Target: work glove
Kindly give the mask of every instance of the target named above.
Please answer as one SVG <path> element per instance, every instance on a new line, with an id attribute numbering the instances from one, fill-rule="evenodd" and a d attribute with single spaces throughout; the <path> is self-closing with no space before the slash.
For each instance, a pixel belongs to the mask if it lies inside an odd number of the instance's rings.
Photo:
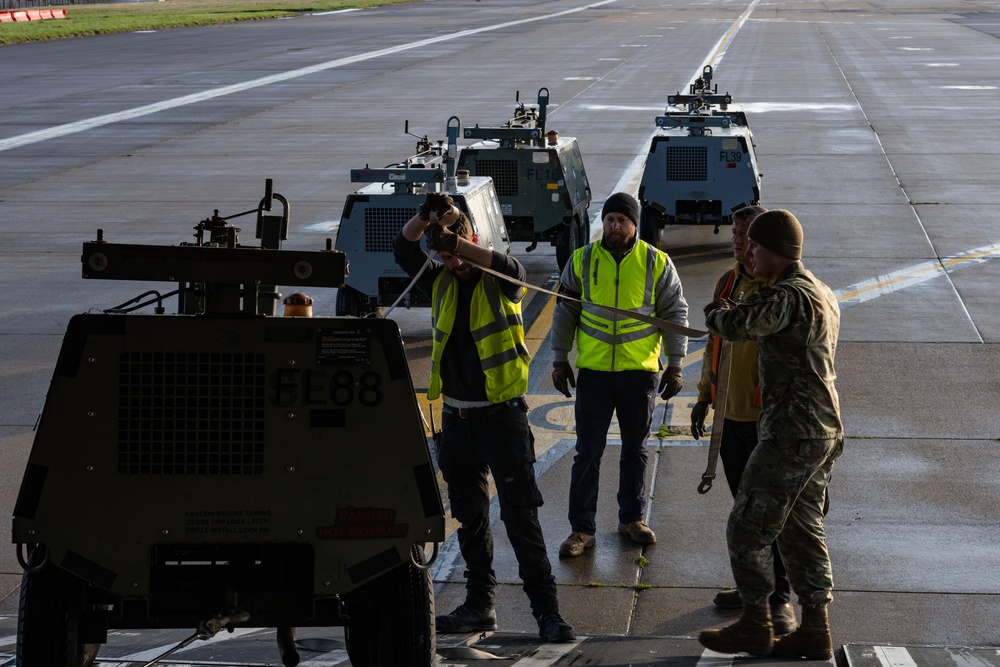
<path id="1" fill-rule="evenodd" d="M 668 367 L 663 373 L 659 383 L 658 392 L 663 399 L 667 400 L 678 394 L 683 387 L 682 369 L 679 367 Z"/>
<path id="2" fill-rule="evenodd" d="M 705 423 L 709 406 L 711 401 L 698 401 L 692 409 L 691 416 L 691 434 L 696 440 L 705 434 Z"/>
<path id="3" fill-rule="evenodd" d="M 457 249 L 459 235 L 444 226 L 438 226 L 431 229 L 428 233 L 428 247 L 432 250 L 440 252 L 445 252 L 454 255 Z"/>
<path id="4" fill-rule="evenodd" d="M 727 298 L 711 302 L 703 308 L 706 316 L 707 316 L 716 310 L 731 310 L 737 303 Z"/>
<path id="5" fill-rule="evenodd" d="M 431 192 L 426 195 L 424 203 L 419 208 L 418 214 L 421 220 L 428 221 L 439 224 L 441 219 L 452 209 L 454 201 L 450 196 L 443 193 L 435 192 Z"/>
<path id="6" fill-rule="evenodd" d="M 565 361 L 553 361 L 552 377 L 552 381 L 555 388 L 567 397 L 571 399 L 572 395 L 569 390 L 569 386 L 576 388 L 576 383 L 574 373 L 572 367 L 569 362 Z"/>

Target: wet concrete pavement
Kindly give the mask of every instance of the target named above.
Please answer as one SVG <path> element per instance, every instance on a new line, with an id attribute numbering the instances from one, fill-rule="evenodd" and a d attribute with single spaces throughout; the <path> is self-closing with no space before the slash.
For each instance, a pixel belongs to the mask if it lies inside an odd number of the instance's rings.
<path id="1" fill-rule="evenodd" d="M 11 512 L 62 333 L 71 314 L 120 303 L 140 292 L 142 285 L 80 281 L 79 248 L 101 226 L 115 242 L 177 244 L 213 209 L 243 210 L 257 201 L 265 177 L 293 203 L 290 247 L 314 249 L 335 232 L 352 167 L 387 164 L 412 153 L 412 138 L 401 134 L 403 119 L 436 137 L 450 114 L 486 124 L 506 120 L 514 92 L 551 88 L 551 125 L 579 138 L 594 194 L 593 216 L 613 190 L 635 188 L 655 114 L 709 62 L 716 66 L 716 82 L 746 106 L 764 176 L 763 205 L 793 210 L 805 227 L 804 264 L 842 296 L 843 316 L 837 370 L 847 442 L 833 479 L 827 529 L 837 589 L 829 614 L 840 661 L 905 664 L 904 656 L 872 646 L 994 647 L 1000 643 L 1000 551 L 996 546 L 1000 484 L 993 473 L 1000 422 L 996 410 L 1000 316 L 996 307 L 1000 246 L 994 215 L 1000 2 L 685 2 L 535 3 L 488 0 L 479 5 L 444 0 L 261 24 L 102 37 L 4 48 L 0 137 L 0 210 L 5 224 L 0 257 L 0 503 Z M 540 511 L 566 617 L 586 639 L 585 651 L 547 658 L 550 664 L 657 664 L 706 660 L 693 635 L 734 617 L 711 606 L 714 591 L 732 584 L 723 537 L 730 495 L 721 474 L 710 493 L 697 494 L 707 448 L 682 435 L 650 439 L 650 524 L 660 539 L 645 550 L 616 534 L 614 432 L 602 479 L 597 547 L 578 559 L 560 561 L 555 552 L 567 533 L 566 499 L 573 444 L 572 404 L 550 386 L 545 297 L 538 295 L 529 336 L 535 348 L 529 399 L 545 505 Z M 666 230 L 662 243 L 678 265 L 696 328 L 716 279 L 730 264 L 727 235 L 686 227 Z M 523 659 L 535 630 L 501 523 L 496 525 L 499 634 L 480 643 Z M 43 140 L 29 133 L 340 59 L 346 64 L 73 132 L 62 130 Z M 397 312 L 417 389 L 427 386 L 427 311 Z M 20 572 L 11 547 L 0 559 L 1 652 L 10 648 Z M 462 602 L 462 566 L 451 538 L 434 570 L 439 612 Z M 666 423 L 682 431 L 695 398 L 700 343 L 693 340 L 685 371 L 686 388 L 667 408 Z M 535 284 L 552 281 L 554 250 L 514 245 Z M 114 637 L 116 656 L 137 655 L 186 634 Z M 249 634 L 224 643 L 249 642 L 245 664 L 278 664 L 268 636 Z M 996 662 L 995 653 L 941 650 L 931 658 L 914 648 L 906 656 L 918 661 Z M 421 48 L 370 55 L 414 30 L 441 40 Z M 317 314 L 333 314 L 334 294 L 314 294 Z M 338 664 L 325 651 L 305 664 Z"/>

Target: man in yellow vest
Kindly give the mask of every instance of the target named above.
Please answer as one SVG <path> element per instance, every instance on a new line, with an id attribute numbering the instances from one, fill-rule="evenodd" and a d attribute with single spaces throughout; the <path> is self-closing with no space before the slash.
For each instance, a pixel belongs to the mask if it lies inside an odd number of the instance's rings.
<path id="1" fill-rule="evenodd" d="M 758 442 L 757 420 L 761 410 L 758 353 L 756 339 L 730 343 L 730 370 L 721 443 L 719 451 L 728 484 L 735 500 L 741 477 L 751 454 Z M 765 279 L 754 276 L 751 260 L 748 254 L 749 240 L 747 232 L 754 219 L 767 210 L 758 206 L 748 206 L 733 212 L 732 243 L 736 264 L 718 280 L 712 301 L 727 299 L 739 304 L 768 284 Z M 701 378 L 698 385 L 698 399 L 691 413 L 692 436 L 698 440 L 705 432 L 705 422 L 709 406 L 714 405 L 722 345 L 718 336 L 711 335 L 703 352 Z M 790 602 L 790 585 L 776 544 L 772 544 L 776 588 L 769 598 L 773 628 L 776 635 L 787 634 L 796 628 L 795 612 Z M 718 592 L 714 599 L 715 606 L 728 609 L 742 609 L 742 601 L 737 588 Z"/>
<path id="2" fill-rule="evenodd" d="M 452 612 L 436 616 L 436 631 L 449 633 L 496 630 L 495 590 L 488 473 L 492 473 L 506 530 L 519 564 L 519 573 L 542 639 L 552 642 L 568 642 L 576 639 L 573 629 L 560 615 L 556 587 L 536 509 L 544 503 L 534 475 L 534 441 L 527 417 L 528 365 L 531 357 L 525 344 L 520 302 L 527 290 L 520 285 L 495 277 L 463 261 L 467 260 L 523 282 L 526 271 L 516 259 L 476 244 L 470 222 L 446 194 L 430 193 L 418 213 L 405 224 L 394 240 L 394 256 L 398 266 L 414 277 L 429 259 L 419 243 L 426 230 L 429 248 L 436 251 L 440 261 L 432 260 L 418 283 L 431 296 L 433 337 L 428 399 L 443 397 L 442 429 L 438 446 L 438 464 L 447 485 L 452 515 L 460 522 L 458 541 L 466 566 L 466 601 Z"/>
<path id="3" fill-rule="evenodd" d="M 600 466 L 613 413 L 617 414 L 621 435 L 621 450 L 619 459 L 618 532 L 643 545 L 654 544 L 656 535 L 645 523 L 647 444 L 657 392 L 666 400 L 677 394 L 683 386 L 681 363 L 688 343 L 684 335 L 667 333 L 644 322 L 601 309 L 593 304 L 603 304 L 650 314 L 682 326 L 687 326 L 687 304 L 674 266 L 668 255 L 638 238 L 639 203 L 627 193 L 617 193 L 608 198 L 602 210 L 603 238 L 575 251 L 560 277 L 560 293 L 583 301 L 558 300 L 550 333 L 554 358 L 552 377 L 554 387 L 570 398 L 569 385 L 578 389 L 575 406 L 577 444 L 571 475 L 568 517 L 572 532 L 559 548 L 560 557 L 576 557 L 596 544 L 596 511 L 598 498 Z M 575 341 L 577 349 L 575 364 L 580 374 L 576 379 L 568 357 Z M 656 378 L 665 366 L 662 378 Z"/>

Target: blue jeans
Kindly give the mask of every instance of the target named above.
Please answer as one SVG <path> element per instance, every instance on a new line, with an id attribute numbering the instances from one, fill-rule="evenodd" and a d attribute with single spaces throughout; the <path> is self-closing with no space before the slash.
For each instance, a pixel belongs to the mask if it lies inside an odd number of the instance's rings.
<path id="1" fill-rule="evenodd" d="M 646 447 L 656 398 L 657 374 L 642 370 L 610 372 L 580 369 L 577 381 L 577 391 L 575 407 L 577 437 L 576 450 L 571 476 L 568 516 L 572 531 L 595 535 L 601 461 L 607 442 L 607 435 L 613 414 L 617 414 L 622 440 L 619 462 L 619 488 L 617 496 L 620 523 L 628 523 L 643 519 L 646 505 L 645 476 L 647 461 Z"/>

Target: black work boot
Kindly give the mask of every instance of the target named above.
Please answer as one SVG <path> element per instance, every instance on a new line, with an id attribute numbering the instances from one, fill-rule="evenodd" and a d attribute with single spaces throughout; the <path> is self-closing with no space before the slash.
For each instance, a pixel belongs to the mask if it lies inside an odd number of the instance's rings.
<path id="1" fill-rule="evenodd" d="M 563 619 L 558 611 L 539 614 L 536 619 L 539 627 L 539 636 L 547 642 L 564 643 L 572 641 L 576 639 L 573 627 Z"/>
<path id="2" fill-rule="evenodd" d="M 448 614 L 439 615 L 435 616 L 436 629 L 437 633 L 462 633 L 482 631 L 491 631 L 497 629 L 497 618 L 494 608 L 483 610 L 472 607 L 467 604 L 463 604 Z"/>
<path id="3" fill-rule="evenodd" d="M 802 606 L 802 621 L 798 629 L 791 633 L 779 638 L 775 643 L 772 655 L 781 658 L 796 658 L 810 660 L 829 660 L 833 658 L 832 645 L 832 639 L 829 627 L 826 604 L 812 607 Z"/>
<path id="4" fill-rule="evenodd" d="M 766 656 L 771 654 L 774 642 L 769 603 L 765 601 L 761 604 L 752 606 L 744 605 L 741 618 L 735 623 L 722 628 L 702 631 L 699 636 L 699 641 L 703 646 L 719 653 L 748 653 L 755 656 Z"/>
<path id="5" fill-rule="evenodd" d="M 720 590 L 713 599 L 713 603 L 718 607 L 724 609 L 742 609 L 742 601 L 738 589 Z"/>

